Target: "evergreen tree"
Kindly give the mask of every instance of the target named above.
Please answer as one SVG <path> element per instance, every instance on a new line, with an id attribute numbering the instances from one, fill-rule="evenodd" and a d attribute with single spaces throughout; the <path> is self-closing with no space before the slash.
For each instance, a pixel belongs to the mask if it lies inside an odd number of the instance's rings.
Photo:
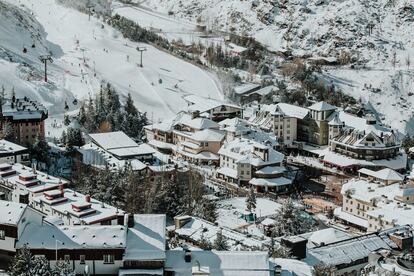
<path id="1" fill-rule="evenodd" d="M 274 220 L 276 221 L 275 226 L 273 230 L 272 236 L 276 237 L 285 236 L 289 236 L 296 235 L 311 231 L 313 226 L 312 227 L 312 222 L 310 218 L 304 216 L 301 210 L 296 206 L 294 204 L 290 198 L 287 199 L 285 204 L 281 205 L 280 209 L 275 213 Z"/>
<path id="2" fill-rule="evenodd" d="M 81 126 L 84 126 L 87 121 L 87 118 L 84 104 L 82 104 L 79 111 L 78 117 L 78 121 Z"/>
<path id="3" fill-rule="evenodd" d="M 64 117 L 64 118 L 63 122 L 65 126 L 69 126 L 71 122 L 69 116 L 65 114 Z"/>
<path id="4" fill-rule="evenodd" d="M 37 257 L 33 256 L 25 244 L 23 248 L 19 249 L 17 253 L 13 259 L 8 270 L 8 274 L 11 276 L 28 276 L 47 275 L 51 275 L 51 271 L 49 265 L 49 263 L 47 259 L 43 257 Z"/>
<path id="5" fill-rule="evenodd" d="M 66 145 L 69 147 L 77 146 L 79 147 L 84 145 L 84 141 L 81 130 L 77 128 L 73 128 L 69 127 L 67 130 L 66 137 Z M 63 139 L 63 134 L 65 133 L 62 133 L 62 137 Z"/>
<path id="6" fill-rule="evenodd" d="M 211 250 L 213 249 L 213 245 L 212 244 L 209 240 L 205 238 L 204 233 L 202 233 L 198 244 L 199 247 L 204 250 Z"/>
<path id="7" fill-rule="evenodd" d="M 222 229 L 219 229 L 221 230 L 217 232 L 215 241 L 214 242 L 213 247 L 215 250 L 222 251 L 228 251 L 230 248 L 228 244 L 228 240 L 227 239 L 222 233 Z"/>
<path id="8" fill-rule="evenodd" d="M 14 129 L 12 125 L 9 121 L 5 121 L 3 125 L 1 136 L 3 140 L 4 139 L 7 140 L 11 142 L 15 142 L 15 140 Z"/>
<path id="9" fill-rule="evenodd" d="M 256 195 L 253 187 L 251 187 L 249 191 L 248 197 L 246 199 L 246 207 L 248 212 L 253 213 L 256 208 L 257 201 L 256 200 Z"/>
<path id="10" fill-rule="evenodd" d="M 125 111 L 127 115 L 137 116 L 138 115 L 138 111 L 136 107 L 135 106 L 130 93 L 128 93 L 128 94 L 125 106 Z"/>
<path id="11" fill-rule="evenodd" d="M 53 275 L 56 276 L 75 276 L 75 272 L 74 272 L 70 263 L 65 261 L 59 260 L 56 264 L 53 270 Z"/>
<path id="12" fill-rule="evenodd" d="M 218 218 L 218 214 L 217 209 L 216 202 L 208 200 L 204 200 L 203 204 L 202 205 L 202 215 L 201 217 L 206 220 L 214 223 L 217 219 Z"/>
<path id="13" fill-rule="evenodd" d="M 45 164 L 49 164 L 50 160 L 49 157 L 49 153 L 50 147 L 44 138 L 37 136 L 35 141 L 32 147 L 31 148 L 31 157 L 37 160 L 37 161 L 45 163 Z"/>

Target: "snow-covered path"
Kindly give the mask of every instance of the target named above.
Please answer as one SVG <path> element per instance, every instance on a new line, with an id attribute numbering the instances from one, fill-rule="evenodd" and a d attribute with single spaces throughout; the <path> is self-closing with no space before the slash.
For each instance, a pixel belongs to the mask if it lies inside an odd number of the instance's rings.
<path id="1" fill-rule="evenodd" d="M 181 97 L 190 94 L 222 99 L 221 91 L 212 77 L 200 68 L 159 50 L 149 45 L 134 43 L 127 40 L 117 31 L 93 17 L 88 22 L 88 16 L 77 11 L 56 4 L 54 0 L 22 0 L 23 8 L 32 9 L 36 18 L 44 27 L 49 41 L 60 46 L 64 54 L 50 66 L 50 79 L 57 87 L 70 91 L 77 99 L 87 99 L 89 94 L 98 92 L 101 80 L 106 80 L 112 83 L 123 94 L 131 93 L 136 104 L 139 109 L 148 113 L 148 116 L 156 121 L 165 118 L 186 107 L 186 103 Z M 136 50 L 137 46 L 146 47 L 147 51 L 143 53 L 143 68 L 139 68 L 139 54 Z M 72 99 L 68 97 L 61 102 L 67 101 L 72 103 Z M 9 2 L 15 4 L 15 0 L 6 0 Z"/>

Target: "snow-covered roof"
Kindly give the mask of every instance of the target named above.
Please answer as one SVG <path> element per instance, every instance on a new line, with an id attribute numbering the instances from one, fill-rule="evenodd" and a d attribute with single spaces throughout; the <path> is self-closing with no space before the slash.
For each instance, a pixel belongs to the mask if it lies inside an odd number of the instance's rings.
<path id="1" fill-rule="evenodd" d="M 377 171 L 370 170 L 370 169 L 363 168 L 359 170 L 358 171 L 358 172 L 369 176 L 375 177 L 375 178 L 387 181 L 402 181 L 404 178 L 404 176 L 393 170 L 388 168 L 385 168 L 381 170 Z"/>
<path id="2" fill-rule="evenodd" d="M 0 200 L 0 224 L 4 224 L 17 225 L 19 222 L 27 206 L 26 204 L 17 203 L 13 202 Z"/>
<path id="3" fill-rule="evenodd" d="M 130 268 L 124 269 L 120 268 L 118 272 L 118 276 L 125 276 L 129 275 L 133 276 L 140 275 L 148 275 L 146 276 L 155 275 L 164 275 L 164 271 L 163 268 L 145 269 L 132 269 Z"/>
<path id="4" fill-rule="evenodd" d="M 194 112 L 198 111 L 196 112 L 202 113 L 207 112 L 213 109 L 224 106 L 239 109 L 241 109 L 241 107 L 237 105 L 233 104 L 227 103 L 225 101 L 214 99 L 193 95 L 189 95 L 185 97 L 184 96 L 184 100 L 191 104 L 189 106 L 187 111 Z"/>
<path id="5" fill-rule="evenodd" d="M 138 144 L 122 131 L 119 131 L 115 132 L 99 133 L 89 134 L 90 138 L 94 141 L 94 143 L 98 145 L 102 148 L 106 150 L 120 149 L 125 148 L 131 148 L 138 147 Z"/>
<path id="6" fill-rule="evenodd" d="M 383 134 L 391 134 L 393 130 L 389 128 L 384 126 L 378 121 L 377 120 L 375 124 L 367 124 L 367 119 L 351 114 L 342 110 L 333 113 L 327 120 L 330 121 L 337 117 L 337 119 L 345 124 L 345 126 L 350 127 L 361 132 L 365 131 L 365 135 L 371 132 L 375 133 L 377 136 L 381 136 L 381 132 Z"/>
<path id="7" fill-rule="evenodd" d="M 25 98 L 19 98 L 14 102 L 11 100 L 6 100 L 2 107 L 2 116 L 10 118 L 13 120 L 29 120 L 34 119 L 38 120 L 46 118 L 47 113 L 47 109 L 40 103 L 36 101 Z"/>
<path id="8" fill-rule="evenodd" d="M 165 242 L 166 220 L 165 215 L 147 214 L 141 214 L 139 215 L 134 215 L 134 226 L 128 229 L 127 238 L 127 245 L 124 257 L 124 260 L 165 260 Z"/>
<path id="9" fill-rule="evenodd" d="M 364 202 L 370 202 L 374 198 L 387 197 L 392 200 L 396 195 L 399 195 L 401 189 L 399 184 L 386 185 L 382 185 L 378 183 L 368 181 L 364 179 L 350 179 L 347 183 L 343 184 L 341 192 L 344 196 L 348 190 L 352 191 L 352 198 L 360 200 Z"/>
<path id="10" fill-rule="evenodd" d="M 225 175 L 234 179 L 237 179 L 238 177 L 238 175 L 237 170 L 227 167 L 220 167 L 217 171 L 217 173 L 224 175 Z"/>
<path id="11" fill-rule="evenodd" d="M 284 173 L 286 170 L 286 168 L 285 167 L 277 166 L 267 166 L 263 168 L 260 168 L 262 169 L 256 171 L 255 173 L 261 175 L 271 175 Z"/>
<path id="12" fill-rule="evenodd" d="M 208 141 L 215 142 L 219 142 L 223 140 L 224 138 L 224 134 L 223 132 L 219 130 L 207 129 L 203 129 L 203 130 L 195 132 L 195 133 L 191 135 L 191 139 L 193 139 L 197 141 L 201 141 L 210 142 Z"/>
<path id="13" fill-rule="evenodd" d="M 251 83 L 247 83 L 239 86 L 234 87 L 234 89 L 235 93 L 240 95 L 248 93 L 259 89 L 260 87 L 260 85 Z"/>
<path id="14" fill-rule="evenodd" d="M 144 143 L 134 147 L 123 148 L 111 149 L 107 151 L 117 156 L 123 157 L 126 156 L 134 156 L 151 155 L 155 153 L 155 151 L 152 147 L 147 144 Z"/>
<path id="15" fill-rule="evenodd" d="M 175 276 L 191 276 L 194 267 L 202 266 L 204 268 L 208 268 L 210 273 L 209 275 L 234 276 L 270 276 L 270 269 L 267 252 L 243 251 L 191 251 L 191 262 L 185 262 L 185 251 L 181 250 L 171 250 L 167 252 L 167 259 L 165 265 L 165 271 L 175 271 Z"/>
<path id="16" fill-rule="evenodd" d="M 276 178 L 252 178 L 248 183 L 254 186 L 259 186 L 274 187 L 291 185 L 293 181 L 290 179 L 284 177 L 280 177 Z"/>
<path id="17" fill-rule="evenodd" d="M 34 223 L 28 223 L 17 243 L 15 247 L 20 248 L 26 245 L 31 249 L 46 249 L 53 250 L 61 248 L 70 249 L 98 249 L 121 248 L 125 248 L 126 244 L 126 227 L 118 225 L 98 225 L 90 226 L 86 225 L 72 226 L 58 226 L 47 223 L 38 224 Z"/>
<path id="18" fill-rule="evenodd" d="M 352 237 L 352 235 L 348 234 L 348 233 L 335 228 L 329 228 L 323 229 L 298 235 L 299 236 L 308 239 L 307 248 L 311 248 L 336 242 L 348 239 Z"/>
<path id="19" fill-rule="evenodd" d="M 313 271 L 313 267 L 302 261 L 294 259 L 284 258 L 273 258 L 275 259 L 271 259 L 271 262 L 275 264 L 273 265 L 277 265 L 281 266 L 282 272 L 281 276 L 312 276 L 314 275 Z"/>
<path id="20" fill-rule="evenodd" d="M 357 225 L 366 229 L 368 228 L 368 221 L 365 219 L 360 218 L 347 212 L 342 211 L 341 207 L 337 207 L 339 208 L 334 209 L 334 213 L 335 217 L 337 217 L 352 224 Z"/>
<path id="21" fill-rule="evenodd" d="M 145 153 L 149 154 L 149 152 L 156 153 L 156 152 L 153 148 L 146 144 L 142 144 L 137 147 L 130 148 L 118 149 L 108 151 L 103 149 L 97 145 L 93 143 L 86 144 L 77 150 L 82 154 L 82 158 L 83 163 L 93 165 L 104 169 L 106 164 L 110 170 L 118 170 L 124 167 L 128 164 L 130 164 L 133 171 L 140 171 L 146 169 L 147 165 L 137 159 L 129 159 L 133 157 L 137 158 L 142 156 L 141 153 Z M 111 154 L 113 152 L 120 154 L 127 154 L 126 156 L 122 156 Z M 135 148 L 140 154 L 137 155 L 133 154 Z M 138 148 L 143 147 L 143 152 Z M 129 149 L 131 149 L 132 155 L 130 155 Z M 122 157 L 124 159 L 119 159 Z"/>
<path id="22" fill-rule="evenodd" d="M 271 147 L 257 142 L 252 140 L 241 138 L 239 138 L 232 141 L 225 143 L 220 149 L 218 153 L 225 156 L 232 158 L 238 163 L 248 163 L 254 166 L 260 166 L 269 165 L 273 164 L 280 163 L 284 160 L 284 155 Z M 268 159 L 266 160 L 262 159 L 255 151 L 255 148 L 269 151 L 268 152 Z"/>
<path id="23" fill-rule="evenodd" d="M 6 164 L 1 165 L 3 169 L 0 173 L 0 180 L 5 182 L 6 186 L 14 185 L 18 186 L 20 190 L 25 191 L 36 194 L 47 190 L 56 189 L 61 185 L 65 185 L 68 184 L 68 181 L 47 174 L 39 171 L 34 170 L 31 168 L 23 165 L 19 163 L 12 164 L 14 165 Z M 34 178 L 28 181 L 23 181 L 19 176 L 29 176 Z"/>
<path id="24" fill-rule="evenodd" d="M 222 235 L 228 239 L 228 245 L 233 249 L 237 248 L 238 246 L 242 246 L 248 248 L 257 247 L 261 248 L 263 246 L 268 243 L 268 241 L 261 239 L 250 237 L 247 235 L 230 229 L 226 227 L 216 225 L 208 221 L 196 217 L 192 217 L 189 221 L 179 229 L 175 229 L 175 233 L 181 237 L 187 239 L 198 241 L 203 237 L 208 240 L 213 244 L 215 240 L 217 235 L 221 230 Z"/>
<path id="25" fill-rule="evenodd" d="M 362 236 L 349 239 L 319 247 L 313 248 L 308 250 L 308 256 L 306 260 L 311 266 L 321 262 L 327 265 L 334 265 L 349 264 L 367 258 L 370 253 L 379 249 L 391 249 L 390 244 L 385 241 L 379 236 L 376 234 L 370 234 Z"/>
<path id="26" fill-rule="evenodd" d="M 307 115 L 309 112 L 309 110 L 305 108 L 298 106 L 290 104 L 284 103 L 279 103 L 276 105 L 278 108 L 278 110 L 282 112 L 285 116 L 300 119 L 304 119 Z"/>
<path id="27" fill-rule="evenodd" d="M 265 219 L 259 223 L 265 226 L 272 226 L 276 224 L 277 223 L 274 219 L 268 218 Z"/>
<path id="28" fill-rule="evenodd" d="M 3 139 L 1 139 L 0 142 L 0 154 L 13 154 L 25 151 L 27 150 L 27 148 Z"/>
<path id="29" fill-rule="evenodd" d="M 44 194 L 33 198 L 34 202 L 50 205 L 50 208 L 57 212 L 61 214 L 70 215 L 72 219 L 73 224 L 79 224 L 83 223 L 88 224 L 94 224 L 99 223 L 104 220 L 112 220 L 124 214 L 124 211 L 112 206 L 105 204 L 100 201 L 90 197 L 90 202 L 87 202 L 87 196 L 70 189 L 63 189 L 63 197 L 55 198 L 57 199 L 49 200 Z M 74 206 L 81 206 L 86 208 L 80 210 L 75 210 Z"/>
<path id="30" fill-rule="evenodd" d="M 323 101 L 322 101 L 314 104 L 309 107 L 308 108 L 308 109 L 318 111 L 324 111 L 335 110 L 338 108 L 330 104 Z"/>
<path id="31" fill-rule="evenodd" d="M 180 154 L 188 157 L 191 158 L 199 160 L 210 161 L 210 160 L 215 161 L 219 160 L 219 156 L 211 152 L 207 151 L 203 151 L 196 154 L 186 151 L 185 151 L 181 148 L 177 148 L 175 151 Z"/>
<path id="32" fill-rule="evenodd" d="M 367 161 L 367 160 L 351 158 L 329 150 L 330 149 L 326 149 L 320 153 L 323 157 L 323 161 L 329 163 L 337 165 L 342 167 L 359 166 L 369 167 L 370 166 L 376 167 L 379 166 L 387 167 L 396 170 L 398 170 L 406 168 L 407 160 L 407 155 L 404 153 L 398 154 L 395 158 L 391 159 L 386 159 Z"/>
<path id="33" fill-rule="evenodd" d="M 371 217 L 392 223 L 395 225 L 414 225 L 414 205 L 410 204 L 405 204 L 395 201 L 389 202 L 391 203 L 381 202 L 377 203 L 377 209 L 373 210 L 367 212 L 367 215 Z"/>

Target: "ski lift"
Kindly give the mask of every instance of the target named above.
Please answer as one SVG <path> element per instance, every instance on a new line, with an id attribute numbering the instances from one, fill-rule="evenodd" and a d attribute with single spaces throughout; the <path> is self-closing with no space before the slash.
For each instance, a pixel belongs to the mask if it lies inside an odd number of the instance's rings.
<path id="1" fill-rule="evenodd" d="M 78 104 L 78 100 L 75 98 L 73 101 L 73 105 L 77 105 Z"/>
<path id="2" fill-rule="evenodd" d="M 23 53 L 26 54 L 27 52 L 27 48 L 25 47 L 23 47 Z"/>
<path id="3" fill-rule="evenodd" d="M 69 110 L 69 107 L 66 101 L 65 100 L 65 105 L 64 110 L 67 111 Z"/>

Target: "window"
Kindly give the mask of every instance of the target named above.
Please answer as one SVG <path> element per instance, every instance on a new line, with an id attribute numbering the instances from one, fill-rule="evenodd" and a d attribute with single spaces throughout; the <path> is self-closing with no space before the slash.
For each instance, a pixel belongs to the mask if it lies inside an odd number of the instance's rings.
<path id="1" fill-rule="evenodd" d="M 113 264 L 114 262 L 114 255 L 108 254 L 104 254 L 103 257 L 104 264 Z"/>
<path id="2" fill-rule="evenodd" d="M 205 142 L 205 146 L 207 147 L 208 146 L 208 142 Z"/>
<path id="3" fill-rule="evenodd" d="M 241 171 L 241 175 L 244 175 L 244 171 Z"/>
<path id="4" fill-rule="evenodd" d="M 5 231 L 4 230 L 0 230 L 0 238 L 1 240 L 5 240 Z"/>
<path id="5" fill-rule="evenodd" d="M 80 255 L 80 264 L 85 264 L 85 255 Z"/>

